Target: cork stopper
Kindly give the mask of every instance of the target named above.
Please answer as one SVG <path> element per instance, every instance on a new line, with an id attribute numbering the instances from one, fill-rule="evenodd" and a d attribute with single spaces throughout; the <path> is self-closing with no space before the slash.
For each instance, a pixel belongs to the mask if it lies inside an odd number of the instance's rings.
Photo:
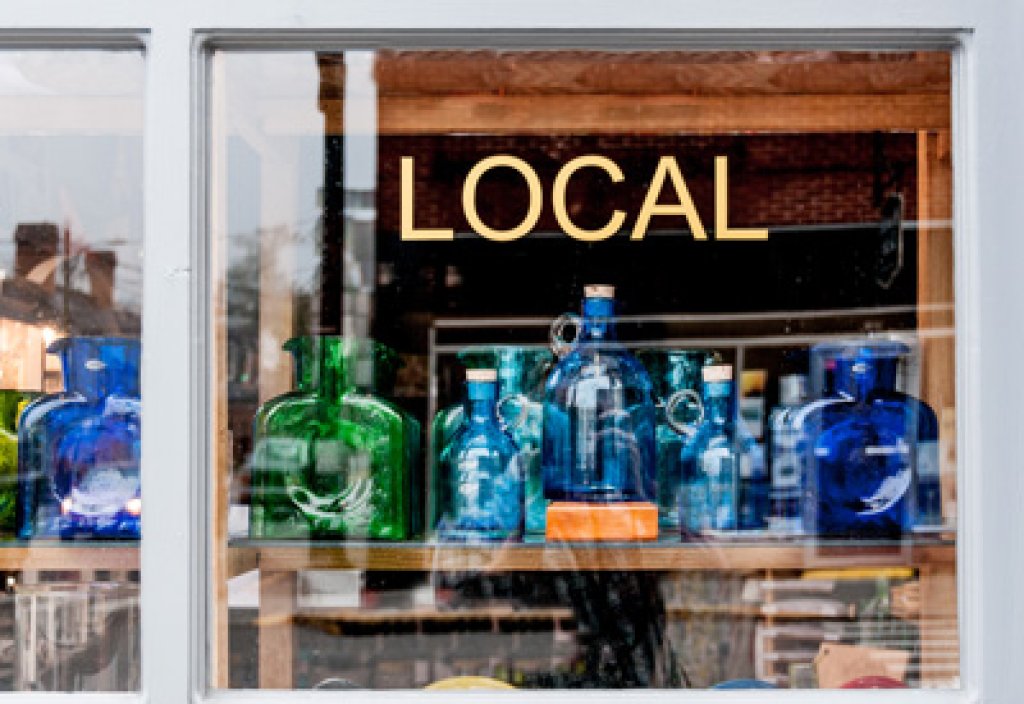
<path id="1" fill-rule="evenodd" d="M 615 287 L 611 285 L 601 285 L 593 284 L 584 286 L 584 298 L 605 298 L 609 299 L 614 298 L 615 292 Z"/>
<path id="2" fill-rule="evenodd" d="M 702 377 L 704 382 L 723 382 L 732 380 L 732 367 L 729 365 L 712 365 L 703 367 L 702 372 Z"/>
<path id="3" fill-rule="evenodd" d="M 466 378 L 467 382 L 496 382 L 497 378 L 497 373 L 495 369 L 468 369 L 466 372 Z"/>

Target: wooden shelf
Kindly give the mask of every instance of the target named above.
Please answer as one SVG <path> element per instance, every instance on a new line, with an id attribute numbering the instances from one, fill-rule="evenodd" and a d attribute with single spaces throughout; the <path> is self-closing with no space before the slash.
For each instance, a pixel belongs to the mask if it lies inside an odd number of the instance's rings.
<path id="1" fill-rule="evenodd" d="M 373 571 L 589 571 L 646 570 L 651 571 L 801 569 L 831 567 L 921 566 L 943 563 L 952 565 L 955 560 L 955 543 L 947 540 L 920 539 L 912 541 L 862 542 L 784 541 L 679 543 L 666 542 L 638 545 L 553 544 L 535 543 L 484 545 L 461 545 L 426 543 L 305 542 L 240 540 L 232 542 L 229 549 L 230 573 L 235 575 L 258 567 L 268 572 L 287 572 L 306 569 L 361 569 Z"/>
<path id="2" fill-rule="evenodd" d="M 55 571 L 82 570 L 138 570 L 140 565 L 138 541 L 84 541 L 80 542 L 46 541 L 41 540 L 0 543 L 0 571 L 47 570 Z"/>

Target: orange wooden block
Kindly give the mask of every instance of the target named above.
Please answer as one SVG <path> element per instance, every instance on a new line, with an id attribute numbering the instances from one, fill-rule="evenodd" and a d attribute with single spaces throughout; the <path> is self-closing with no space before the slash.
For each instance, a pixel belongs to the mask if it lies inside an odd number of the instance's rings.
<path id="1" fill-rule="evenodd" d="M 653 503 L 633 502 L 598 504 L 578 502 L 554 502 L 547 508 L 546 538 L 550 541 L 653 541 L 658 539 L 658 523 L 657 508 Z"/>

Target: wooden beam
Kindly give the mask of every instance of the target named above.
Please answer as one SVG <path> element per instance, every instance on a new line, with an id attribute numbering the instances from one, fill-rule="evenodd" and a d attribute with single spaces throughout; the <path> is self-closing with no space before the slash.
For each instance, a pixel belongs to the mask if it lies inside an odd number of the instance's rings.
<path id="1" fill-rule="evenodd" d="M 952 223 L 952 159 L 949 130 L 936 131 L 922 131 L 918 133 L 918 267 L 918 303 L 924 307 L 918 318 L 920 329 L 925 330 L 951 326 L 950 312 L 936 312 L 934 305 L 951 306 L 954 302 L 954 253 Z M 956 451 L 955 346 L 953 337 L 923 337 L 921 351 L 921 397 L 936 411 L 940 424 L 940 470 L 944 520 L 954 522 L 956 515 Z"/>
<path id="2" fill-rule="evenodd" d="M 632 96 L 614 95 L 389 97 L 380 99 L 378 117 L 380 135 L 402 134 L 413 135 L 457 133 L 521 134 L 666 133 L 718 133 L 738 131 L 777 132 L 826 132 L 948 130 L 951 116 L 950 95 L 925 93 L 900 95 L 788 95 L 749 97 Z M 327 131 L 333 134 L 340 133 L 341 100 L 324 103 Z M 268 114 L 268 128 L 290 129 L 298 126 L 283 116 L 276 120 Z"/>
<path id="3" fill-rule="evenodd" d="M 438 96 L 455 94 L 530 95 L 604 94 L 720 96 L 761 95 L 948 93 L 950 88 L 951 61 L 949 52 L 865 53 L 841 52 L 613 52 L 589 51 L 507 52 L 481 51 L 383 51 L 378 54 L 375 71 L 380 96 Z M 324 70 L 330 64 L 321 60 L 321 81 L 340 81 L 344 72 Z M 342 97 L 342 85 L 322 85 L 322 99 Z"/>

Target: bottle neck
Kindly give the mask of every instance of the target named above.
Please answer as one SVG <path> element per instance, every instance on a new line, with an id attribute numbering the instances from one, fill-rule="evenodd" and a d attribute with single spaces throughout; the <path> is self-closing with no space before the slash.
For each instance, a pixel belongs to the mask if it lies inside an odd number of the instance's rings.
<path id="1" fill-rule="evenodd" d="M 605 341 L 613 341 L 617 338 L 614 319 L 615 311 L 614 299 L 608 298 L 584 298 L 580 335 L 581 340 L 600 342 Z"/>
<path id="2" fill-rule="evenodd" d="M 391 370 L 397 368 L 391 351 L 366 339 L 347 340 L 339 336 L 294 337 L 285 344 L 284 349 L 293 355 L 294 365 L 294 386 L 299 392 L 314 393 L 325 398 L 338 398 L 353 390 L 377 392 L 383 378 L 385 384 L 389 383 Z"/>
<path id="3" fill-rule="evenodd" d="M 50 349 L 60 356 L 64 391 L 79 394 L 89 399 L 99 399 L 112 394 L 136 397 L 140 395 L 140 344 L 138 340 L 119 338 L 91 338 L 85 337 L 62 340 Z"/>
<path id="4" fill-rule="evenodd" d="M 486 382 L 468 381 L 467 386 L 467 401 L 466 408 L 468 418 L 472 424 L 489 424 L 497 422 L 496 399 L 496 384 L 492 382 Z"/>
<path id="5" fill-rule="evenodd" d="M 721 423 L 727 422 L 730 418 L 732 406 L 732 381 L 714 381 L 712 382 L 704 382 L 703 389 L 703 400 L 705 416 L 710 421 Z"/>
<path id="6" fill-rule="evenodd" d="M 871 359 L 863 357 L 859 357 L 852 360 L 842 360 L 836 364 L 836 387 L 838 391 L 843 392 L 860 400 L 865 399 L 871 392 L 896 392 L 898 360 L 892 359 Z"/>

